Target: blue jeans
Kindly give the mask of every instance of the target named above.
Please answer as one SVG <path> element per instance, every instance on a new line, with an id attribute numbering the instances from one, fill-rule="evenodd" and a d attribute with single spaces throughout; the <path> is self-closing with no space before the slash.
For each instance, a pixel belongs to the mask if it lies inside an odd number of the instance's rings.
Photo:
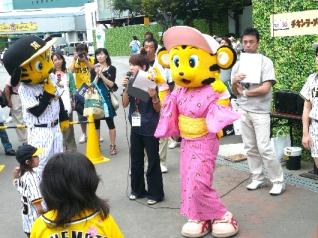
<path id="1" fill-rule="evenodd" d="M 1 142 L 4 148 L 5 152 L 9 152 L 8 151 L 12 150 L 12 145 L 9 140 L 8 136 L 5 130 L 4 129 L 0 129 L 0 136 Z M 0 123 L 0 126 L 3 126 L 3 123 Z"/>

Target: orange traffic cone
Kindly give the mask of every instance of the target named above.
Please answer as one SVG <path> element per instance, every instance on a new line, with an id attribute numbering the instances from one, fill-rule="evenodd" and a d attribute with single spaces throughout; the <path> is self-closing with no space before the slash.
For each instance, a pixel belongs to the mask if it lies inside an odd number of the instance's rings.
<path id="1" fill-rule="evenodd" d="M 95 126 L 94 122 L 94 118 L 92 114 L 88 116 L 88 126 L 87 130 L 88 134 L 87 138 L 86 155 L 93 164 L 103 163 L 104 162 L 108 162 L 109 160 L 109 158 L 104 157 L 101 153 L 99 145 L 99 139 L 97 135 Z"/>

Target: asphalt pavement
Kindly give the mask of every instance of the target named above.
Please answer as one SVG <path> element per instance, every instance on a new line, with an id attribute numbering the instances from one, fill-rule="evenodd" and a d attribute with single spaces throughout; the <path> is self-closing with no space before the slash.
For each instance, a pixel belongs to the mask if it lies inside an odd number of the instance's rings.
<path id="1" fill-rule="evenodd" d="M 226 162 L 219 158 L 214 176 L 214 185 L 228 209 L 234 214 L 238 221 L 240 228 L 240 233 L 234 237 L 249 238 L 279 238 L 283 237 L 296 238 L 318 238 L 318 193 L 314 190 L 302 185 L 311 182 L 298 179 L 297 174 L 286 171 L 287 181 L 287 191 L 280 196 L 271 197 L 269 193 L 270 186 L 254 191 L 248 191 L 245 187 L 248 182 L 249 174 L 246 168 L 246 162 L 238 163 Z M 126 238 L 181 238 L 180 230 L 186 219 L 179 214 L 180 200 L 179 157 L 179 148 L 168 150 L 168 173 L 163 175 L 164 182 L 165 200 L 153 206 L 146 205 L 146 199 L 139 199 L 131 202 L 128 197 L 130 191 L 129 160 L 127 134 L 129 127 L 125 119 L 127 112 L 121 107 L 115 120 L 117 131 L 117 141 L 119 153 L 108 162 L 95 165 L 102 181 L 98 189 L 98 193 L 102 198 L 107 198 L 111 207 L 111 212 Z M 22 223 L 20 215 L 21 204 L 19 195 L 13 186 L 11 172 L 17 164 L 14 157 L 5 156 L 2 148 L 0 148 L 0 163 L 6 166 L 0 174 L 0 238 L 9 237 L 25 237 L 22 228 Z M 118 71 L 116 80 L 119 85 L 128 68 L 128 57 L 113 57 L 112 60 Z M 101 145 L 102 154 L 109 157 L 109 149 L 108 130 L 105 123 L 101 123 L 101 131 L 105 141 Z M 15 149 L 19 144 L 14 130 L 7 130 L 12 143 Z M 240 143 L 240 137 L 235 136 L 222 139 L 221 143 Z M 0 71 L 0 89 L 4 85 L 4 81 L 7 76 L 2 65 Z M 78 151 L 85 153 L 86 144 L 78 144 Z M 80 129 L 77 125 L 75 131 L 77 142 L 80 136 Z M 303 169 L 308 170 L 312 163 L 302 163 Z M 296 178 L 299 183 L 293 183 L 291 177 Z M 318 187 L 318 183 L 314 182 L 310 185 Z M 211 237 L 210 233 L 205 237 Z"/>

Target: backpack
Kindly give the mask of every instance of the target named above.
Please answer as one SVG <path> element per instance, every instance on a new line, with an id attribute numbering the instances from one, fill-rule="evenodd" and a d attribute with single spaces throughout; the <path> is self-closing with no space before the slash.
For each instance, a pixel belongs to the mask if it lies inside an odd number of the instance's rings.
<path id="1" fill-rule="evenodd" d="M 136 54 L 139 50 L 139 46 L 137 42 L 138 41 L 134 41 L 131 48 L 131 52 L 132 54 Z"/>

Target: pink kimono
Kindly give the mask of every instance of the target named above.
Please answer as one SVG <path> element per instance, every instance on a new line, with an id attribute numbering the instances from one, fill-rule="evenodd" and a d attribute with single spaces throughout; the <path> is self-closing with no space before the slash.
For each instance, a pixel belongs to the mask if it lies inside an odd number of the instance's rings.
<path id="1" fill-rule="evenodd" d="M 215 104 L 219 96 L 209 85 L 198 88 L 177 88 L 166 98 L 155 134 L 156 137 L 160 137 L 179 136 L 181 131 L 179 125 L 179 116 L 182 115 L 194 122 L 193 118 L 202 119 L 206 129 L 206 133 L 198 137 L 192 136 L 188 138 L 182 135 L 180 168 L 181 180 L 181 214 L 186 216 L 189 219 L 202 221 L 218 219 L 222 218 L 227 211 L 216 192 L 212 187 L 213 181 L 213 174 L 215 166 L 215 161 L 218 153 L 219 145 L 219 141 L 216 136 L 217 132 L 234 121 L 239 118 L 239 114 L 233 111 L 228 107 L 222 106 Z"/>

